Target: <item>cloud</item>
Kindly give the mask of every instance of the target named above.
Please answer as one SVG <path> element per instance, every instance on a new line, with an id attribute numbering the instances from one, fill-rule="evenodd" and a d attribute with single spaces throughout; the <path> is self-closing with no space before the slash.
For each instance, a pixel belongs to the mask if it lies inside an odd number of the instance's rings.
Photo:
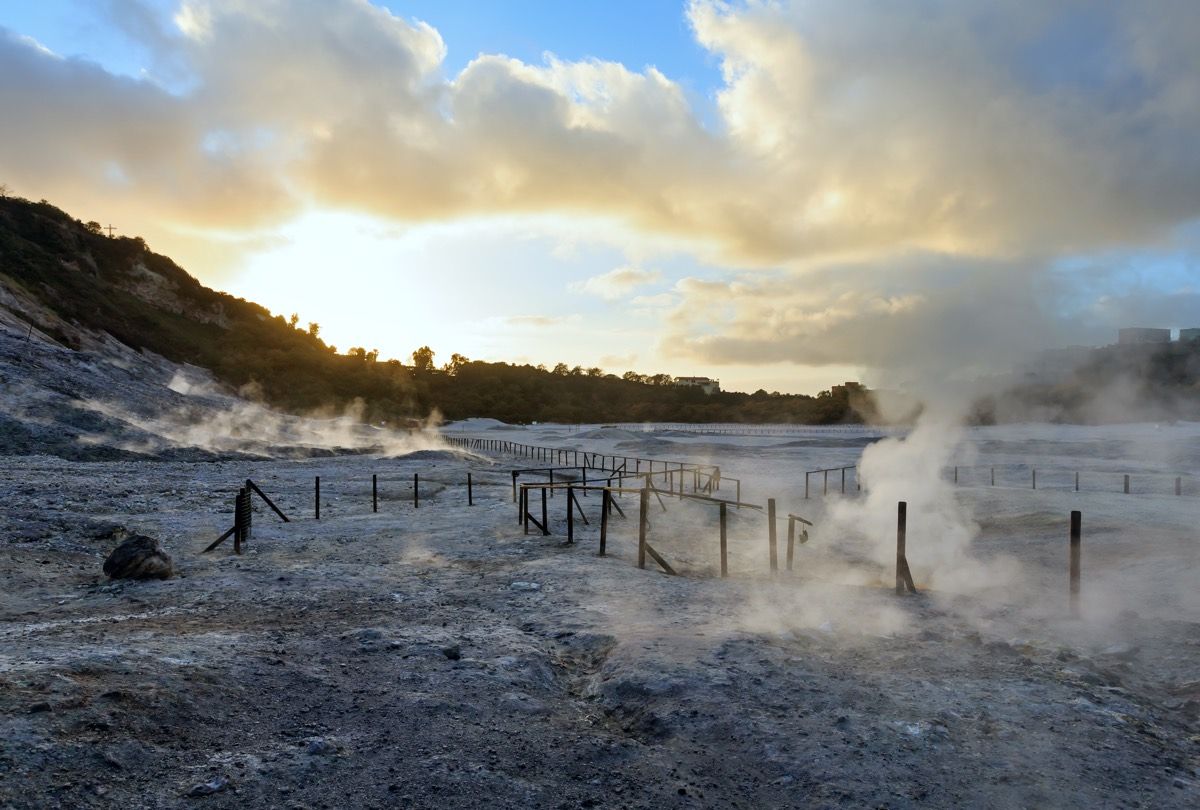
<path id="1" fill-rule="evenodd" d="M 1152 16 L 1119 4 L 1085 12 L 1070 2 L 1000 9 L 985 3 L 691 3 L 686 10 L 699 43 L 720 60 L 725 82 L 717 97 L 721 126 L 706 130 L 678 84 L 651 67 L 640 73 L 602 61 L 529 63 L 483 54 L 453 78 L 442 75 L 445 45 L 436 30 L 359 0 L 186 1 L 175 15 L 177 30 L 141 36 L 191 77 L 186 90 L 173 94 L 152 83 L 113 76 L 92 63 L 54 57 L 10 34 L 0 43 L 0 97 L 5 106 L 2 169 L 13 184 L 57 193 L 87 187 L 134 199 L 163 218 L 242 228 L 286 216 L 305 203 L 336 204 L 408 220 L 452 217 L 469 213 L 569 211 L 619 218 L 641 229 L 690 237 L 727 262 L 747 265 L 871 255 L 904 248 L 990 256 L 1146 239 L 1200 213 L 1200 157 L 1190 144 L 1200 118 L 1200 86 L 1191 45 L 1200 30 L 1200 11 L 1188 3 L 1165 5 Z M 1103 68 L 1081 75 L 1074 65 L 1102 56 Z"/>
<path id="2" fill-rule="evenodd" d="M 539 328 L 548 328 L 579 320 L 577 315 L 563 316 L 529 315 L 517 315 L 505 318 L 504 323 L 516 327 Z"/>
<path id="3" fill-rule="evenodd" d="M 638 287 L 655 282 L 661 278 L 661 272 L 626 266 L 617 268 L 572 285 L 572 290 L 592 295 L 611 301 L 623 297 Z"/>
<path id="4" fill-rule="evenodd" d="M 552 213 L 613 221 L 638 233 L 680 240 L 702 261 L 731 268 L 719 281 L 688 281 L 668 323 L 696 355 L 721 361 L 879 362 L 931 348 L 937 327 L 961 326 L 963 360 L 973 331 L 1021 345 L 1055 331 L 1054 317 L 1038 314 L 1037 291 L 1054 281 L 1055 258 L 1155 242 L 1200 216 L 1200 72 L 1194 44 L 1200 36 L 1200 6 L 1187 2 L 1157 3 L 1152 15 L 1135 4 L 936 2 L 693 0 L 684 9 L 697 41 L 722 67 L 714 123 L 706 124 L 679 84 L 652 67 L 639 72 L 604 60 L 526 62 L 483 53 L 456 75 L 445 74 L 446 45 L 436 30 L 361 0 L 184 0 L 167 26 L 141 14 L 125 29 L 155 55 L 154 80 L 118 77 L 85 60 L 56 57 L 14 33 L 0 37 L 0 176 L 15 192 L 48 198 L 147 235 L 156 246 L 212 232 L 246 234 L 315 206 L 358 210 L 404 222 Z M 645 271 L 625 267 L 583 282 L 582 291 L 612 299 L 630 293 Z"/>

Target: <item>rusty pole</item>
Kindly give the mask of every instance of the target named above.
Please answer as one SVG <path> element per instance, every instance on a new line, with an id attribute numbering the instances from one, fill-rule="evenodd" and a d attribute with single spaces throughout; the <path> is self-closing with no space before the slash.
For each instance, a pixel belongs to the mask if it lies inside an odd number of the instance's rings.
<path id="1" fill-rule="evenodd" d="M 727 504 L 722 501 L 719 506 L 720 534 L 720 555 L 721 575 L 723 578 L 728 576 L 727 551 Z"/>
<path id="2" fill-rule="evenodd" d="M 1069 555 L 1070 605 L 1071 616 L 1078 617 L 1080 613 L 1079 608 L 1081 568 L 1081 512 L 1077 510 L 1071 512 L 1070 517 Z"/>
<path id="3" fill-rule="evenodd" d="M 774 498 L 769 498 L 767 504 L 767 508 L 769 552 L 770 570 L 775 573 L 778 570 L 777 549 L 776 502 Z"/>

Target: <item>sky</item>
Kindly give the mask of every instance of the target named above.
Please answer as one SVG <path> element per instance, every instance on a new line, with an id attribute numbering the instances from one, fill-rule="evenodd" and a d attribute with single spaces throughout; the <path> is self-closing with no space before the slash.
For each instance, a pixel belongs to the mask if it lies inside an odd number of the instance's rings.
<path id="1" fill-rule="evenodd" d="M 1200 327 L 1200 48 L 1200 5 L 1189 0 L 1138 2 L 1061 0 L 1027 4 L 958 0 L 634 1 L 468 0 L 0 0 L 0 180 L 13 194 L 51 201 L 73 214 L 144 238 L 207 284 L 321 325 L 321 336 L 343 350 L 360 345 L 403 360 L 420 344 L 448 356 L 717 377 L 726 389 L 811 393 L 849 378 L 885 386 L 914 377 L 982 375 L 1004 370 L 1039 348 L 1110 343 L 1123 326 Z"/>

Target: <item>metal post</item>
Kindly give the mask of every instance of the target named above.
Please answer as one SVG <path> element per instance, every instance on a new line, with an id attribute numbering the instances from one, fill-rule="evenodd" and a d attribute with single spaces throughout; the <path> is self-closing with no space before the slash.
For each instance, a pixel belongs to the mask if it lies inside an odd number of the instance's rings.
<path id="1" fill-rule="evenodd" d="M 804 498 L 809 500 L 810 496 L 809 489 L 810 477 L 810 473 L 805 471 L 805 493 Z"/>
<path id="2" fill-rule="evenodd" d="M 639 568 L 644 569 L 645 565 L 648 523 L 649 491 L 647 488 L 643 488 L 640 493 L 639 534 L 638 563 Z"/>
<path id="3" fill-rule="evenodd" d="M 607 490 L 602 490 L 602 502 L 600 532 L 600 539 L 599 556 L 605 556 L 606 552 L 606 548 L 607 532 L 609 516 L 609 501 L 611 497 L 611 493 Z"/>
<path id="4" fill-rule="evenodd" d="M 1079 490 L 1079 473 L 1077 470 L 1074 475 L 1074 489 L 1077 493 Z"/>
<path id="5" fill-rule="evenodd" d="M 727 551 L 727 503 L 721 502 L 719 506 L 720 534 L 720 557 L 721 575 L 723 578 L 728 576 Z"/>
<path id="6" fill-rule="evenodd" d="M 906 502 L 901 501 L 898 503 L 897 524 L 896 578 L 895 589 L 897 594 L 903 594 L 905 590 L 905 581 L 902 570 L 907 566 L 906 555 Z"/>
<path id="7" fill-rule="evenodd" d="M 419 508 L 419 475 L 416 473 L 414 473 L 414 487 L 413 500 L 414 508 Z"/>
<path id="8" fill-rule="evenodd" d="M 995 469 L 993 466 L 991 469 L 991 486 L 995 487 Z"/>
<path id="9" fill-rule="evenodd" d="M 529 488 L 523 485 L 520 491 L 520 499 L 523 528 L 523 533 L 528 536 L 529 528 L 529 514 L 528 510 Z"/>
<path id="10" fill-rule="evenodd" d="M 1130 475 L 1126 474 L 1124 476 L 1124 494 L 1130 494 Z"/>
<path id="11" fill-rule="evenodd" d="M 547 488 L 542 486 L 541 493 L 541 513 L 542 517 L 543 537 L 550 534 L 549 530 L 547 508 Z"/>
<path id="12" fill-rule="evenodd" d="M 1081 511 L 1071 511 L 1070 520 L 1070 538 L 1069 565 L 1070 587 L 1070 604 L 1071 616 L 1079 617 L 1080 576 L 1081 570 Z"/>
<path id="13" fill-rule="evenodd" d="M 1037 484 L 1036 469 L 1032 469 L 1032 489 L 1037 490 Z"/>
<path id="14" fill-rule="evenodd" d="M 1181 496 L 1181 477 L 1176 477 L 1175 482 L 1175 496 Z"/>
<path id="15" fill-rule="evenodd" d="M 736 502 L 736 508 L 740 510 L 741 504 L 741 498 L 740 493 L 741 483 L 740 479 L 736 481 L 736 490 L 735 494 Z"/>
<path id="16" fill-rule="evenodd" d="M 377 478 L 377 474 L 372 474 L 372 492 L 373 512 L 378 513 L 378 497 Z"/>
<path id="17" fill-rule="evenodd" d="M 315 476 L 315 498 L 314 502 L 315 506 L 315 519 L 320 520 L 320 476 Z"/>
<path id="18" fill-rule="evenodd" d="M 959 470 L 956 464 L 953 469 L 954 481 L 955 485 L 959 483 Z"/>
<path id="19" fill-rule="evenodd" d="M 794 546 L 795 538 L 795 520 L 789 516 L 788 523 L 788 533 L 787 550 L 786 565 L 788 572 L 793 569 Z"/>
<path id="20" fill-rule="evenodd" d="M 473 489 L 472 474 L 468 471 L 467 476 L 468 506 L 473 506 Z"/>
<path id="21" fill-rule="evenodd" d="M 777 557 L 777 536 L 776 513 L 776 502 L 774 498 L 769 498 L 767 504 L 767 514 L 769 534 L 769 550 L 770 570 L 775 573 L 778 570 Z"/>
<path id="22" fill-rule="evenodd" d="M 827 495 L 828 489 L 828 468 L 822 472 L 824 473 L 823 478 L 824 479 L 823 486 L 823 495 Z"/>

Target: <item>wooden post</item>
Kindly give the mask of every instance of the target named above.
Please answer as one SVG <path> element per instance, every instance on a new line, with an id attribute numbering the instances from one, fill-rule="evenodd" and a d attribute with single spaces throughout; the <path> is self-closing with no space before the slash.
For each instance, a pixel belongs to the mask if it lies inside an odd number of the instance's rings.
<path id="1" fill-rule="evenodd" d="M 995 469 L 993 466 L 991 469 L 991 486 L 995 487 Z"/>
<path id="2" fill-rule="evenodd" d="M 574 544 L 574 507 L 573 503 L 574 499 L 573 488 L 568 486 L 567 490 L 568 494 L 566 499 L 567 517 L 567 544 Z"/>
<path id="3" fill-rule="evenodd" d="M 810 472 L 805 472 L 805 493 L 804 498 L 809 500 L 810 496 L 809 490 L 810 478 Z"/>
<path id="4" fill-rule="evenodd" d="M 524 535 L 528 535 L 529 523 L 529 513 L 528 509 L 529 491 L 528 487 L 522 485 L 520 492 L 520 500 L 522 516 L 523 530 Z"/>
<path id="5" fill-rule="evenodd" d="M 793 567 L 794 548 L 795 536 L 795 520 L 789 516 L 788 523 L 788 535 L 787 546 L 786 567 L 788 571 L 792 571 Z"/>
<path id="6" fill-rule="evenodd" d="M 547 509 L 547 488 L 542 486 L 541 493 L 541 512 L 542 518 L 543 536 L 550 535 L 549 531 Z"/>
<path id="7" fill-rule="evenodd" d="M 827 495 L 828 489 L 828 469 L 823 471 L 823 495 Z"/>
<path id="8" fill-rule="evenodd" d="M 234 543 L 234 550 L 237 555 L 241 555 L 241 546 L 244 532 L 245 508 L 244 504 L 246 499 L 245 495 L 246 491 L 244 487 L 239 490 L 235 500 L 235 526 L 233 535 Z"/>
<path id="9" fill-rule="evenodd" d="M 554 483 L 554 471 L 555 470 L 551 469 L 548 471 L 549 475 L 549 483 L 552 484 Z M 554 497 L 554 490 L 555 489 L 551 488 L 550 493 L 550 497 Z"/>
<path id="10" fill-rule="evenodd" d="M 740 510 L 741 504 L 741 498 L 740 493 L 741 483 L 740 479 L 736 481 L 736 491 L 735 496 L 736 502 L 736 508 Z"/>
<path id="11" fill-rule="evenodd" d="M 776 513 L 776 502 L 774 498 L 769 498 L 767 504 L 767 508 L 769 552 L 770 571 L 775 572 L 778 570 L 777 558 L 777 536 Z"/>
<path id="12" fill-rule="evenodd" d="M 903 594 L 906 590 L 915 593 L 916 589 L 912 579 L 906 556 L 906 519 L 907 503 L 901 500 L 898 504 L 897 521 L 897 542 L 896 575 L 895 589 L 897 594 Z"/>
<path id="13" fill-rule="evenodd" d="M 845 472 L 846 468 L 844 466 L 841 471 L 841 486 L 840 488 L 841 494 L 845 494 L 846 475 Z"/>
<path id="14" fill-rule="evenodd" d="M 609 517 L 609 509 L 608 507 L 611 494 L 608 490 L 602 490 L 602 507 L 601 512 L 600 535 L 599 556 L 605 556 L 606 552 L 606 546 L 607 532 Z"/>
<path id="15" fill-rule="evenodd" d="M 1071 616 L 1079 617 L 1080 578 L 1081 570 L 1081 511 L 1071 511 L 1070 520 L 1069 558 L 1070 596 L 1070 606 Z"/>
<path id="16" fill-rule="evenodd" d="M 469 506 L 473 506 L 473 488 L 472 475 L 469 471 L 467 474 L 467 481 L 468 503 Z"/>
<path id="17" fill-rule="evenodd" d="M 378 497 L 377 478 L 377 474 L 372 474 L 372 493 L 373 513 L 378 513 Z"/>
<path id="18" fill-rule="evenodd" d="M 1079 490 L 1079 473 L 1077 470 L 1074 475 L 1074 489 L 1077 493 Z"/>
<path id="19" fill-rule="evenodd" d="M 647 488 L 643 488 L 640 494 L 639 531 L 638 567 L 644 570 L 645 566 L 648 524 L 649 492 Z"/>
<path id="20" fill-rule="evenodd" d="M 1035 490 L 1037 489 L 1037 484 L 1036 469 L 1032 469 L 1032 489 Z"/>
<path id="21" fill-rule="evenodd" d="M 413 500 L 414 508 L 419 508 L 419 475 L 416 473 L 414 473 L 414 487 Z"/>
<path id="22" fill-rule="evenodd" d="M 1126 474 L 1124 476 L 1124 494 L 1130 494 L 1130 475 Z"/>
<path id="23" fill-rule="evenodd" d="M 320 476 L 315 476 L 315 519 L 320 521 Z"/>
<path id="24" fill-rule="evenodd" d="M 953 469 L 954 481 L 956 485 L 959 483 L 959 474 L 958 465 L 955 465 Z"/>
<path id="25" fill-rule="evenodd" d="M 720 536 L 720 555 L 721 577 L 728 577 L 727 550 L 727 504 L 722 501 L 719 506 Z"/>

